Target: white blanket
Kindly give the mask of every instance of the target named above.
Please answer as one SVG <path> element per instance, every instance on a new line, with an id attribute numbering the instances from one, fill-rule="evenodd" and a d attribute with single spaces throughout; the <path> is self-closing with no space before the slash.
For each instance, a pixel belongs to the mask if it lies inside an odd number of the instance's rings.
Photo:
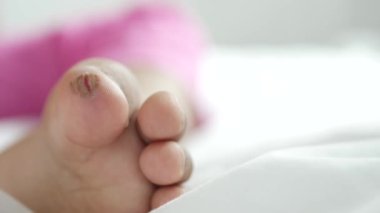
<path id="1" fill-rule="evenodd" d="M 256 158 L 213 181 L 188 193 L 184 196 L 154 212 L 157 213 L 173 213 L 216 212 L 220 213 L 243 212 L 276 213 L 374 213 L 380 212 L 380 137 L 376 139 L 352 142 L 344 141 L 338 144 L 308 147 L 309 148 L 296 148 L 272 152 Z"/>

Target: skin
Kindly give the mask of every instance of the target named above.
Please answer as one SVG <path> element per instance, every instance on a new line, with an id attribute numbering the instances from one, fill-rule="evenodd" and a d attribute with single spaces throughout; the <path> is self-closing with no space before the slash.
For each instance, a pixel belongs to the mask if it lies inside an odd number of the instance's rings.
<path id="1" fill-rule="evenodd" d="M 100 59 L 92 59 L 80 63 L 68 71 L 56 85 L 48 99 L 39 125 L 18 143 L 0 156 L 0 188 L 11 194 L 31 209 L 37 212 L 147 212 L 184 193 L 179 184 L 187 179 L 191 172 L 191 161 L 183 148 L 177 143 L 185 133 L 186 127 L 191 126 L 191 109 L 183 92 L 173 80 L 148 69 L 133 67 L 139 71 L 137 75 L 119 64 L 111 61 Z M 154 84 L 145 82 L 149 78 L 154 78 Z"/>

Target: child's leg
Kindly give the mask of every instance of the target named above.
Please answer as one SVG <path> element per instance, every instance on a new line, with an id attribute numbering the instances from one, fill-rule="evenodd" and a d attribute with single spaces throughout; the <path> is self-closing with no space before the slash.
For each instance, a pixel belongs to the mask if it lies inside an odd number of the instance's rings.
<path id="1" fill-rule="evenodd" d="M 117 60 L 135 69 L 132 69 L 159 70 L 167 73 L 179 79 L 185 84 L 187 89 L 191 89 L 197 68 L 198 60 L 202 51 L 202 42 L 199 30 L 187 17 L 171 7 L 155 5 L 139 7 L 128 13 L 111 19 L 94 24 L 68 27 L 50 34 L 44 37 L 30 40 L 15 44 L 0 44 L 0 117 L 22 115 L 39 114 L 49 91 L 65 70 L 81 60 L 91 57 L 103 57 Z"/>

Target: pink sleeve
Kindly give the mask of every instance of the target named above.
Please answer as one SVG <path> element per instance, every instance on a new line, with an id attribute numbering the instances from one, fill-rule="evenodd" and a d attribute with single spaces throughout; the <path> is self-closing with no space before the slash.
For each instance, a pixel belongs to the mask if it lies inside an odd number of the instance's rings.
<path id="1" fill-rule="evenodd" d="M 140 6 L 129 12 L 110 19 L 85 25 L 65 27 L 42 37 L 15 43 L 0 44 L 0 117 L 27 115 L 38 115 L 41 111 L 48 92 L 66 69 L 83 59 L 91 57 L 105 57 L 117 60 L 129 64 L 148 64 L 158 66 L 184 82 L 190 90 L 194 84 L 198 63 L 204 46 L 200 30 L 188 16 L 173 7 L 160 5 Z"/>

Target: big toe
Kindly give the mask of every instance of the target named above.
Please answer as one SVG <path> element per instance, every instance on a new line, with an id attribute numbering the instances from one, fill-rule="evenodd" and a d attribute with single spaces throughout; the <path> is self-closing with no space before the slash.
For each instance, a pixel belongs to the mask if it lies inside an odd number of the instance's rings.
<path id="1" fill-rule="evenodd" d="M 149 203 L 153 188 L 152 184 L 143 176 L 138 165 L 138 160 L 144 145 L 138 136 L 135 127 L 134 114 L 140 106 L 140 96 L 138 84 L 130 71 L 118 63 L 106 60 L 94 59 L 82 62 L 70 69 L 61 79 L 52 92 L 45 109 L 41 129 L 45 135 L 43 139 L 48 144 L 58 171 L 55 177 L 64 191 L 62 193 L 73 208 L 83 209 L 90 208 L 89 212 L 146 212 L 149 207 Z"/>
<path id="2" fill-rule="evenodd" d="M 128 126 L 130 117 L 137 108 L 139 104 L 139 96 L 138 87 L 136 81 L 130 72 L 123 66 L 117 63 L 105 60 L 92 59 L 82 62 L 70 69 L 61 79 L 53 91 L 48 101 L 45 110 L 44 121 L 52 136 L 62 140 L 62 139 L 75 144 L 86 147 L 98 147 L 109 143 L 115 140 L 123 131 Z"/>

